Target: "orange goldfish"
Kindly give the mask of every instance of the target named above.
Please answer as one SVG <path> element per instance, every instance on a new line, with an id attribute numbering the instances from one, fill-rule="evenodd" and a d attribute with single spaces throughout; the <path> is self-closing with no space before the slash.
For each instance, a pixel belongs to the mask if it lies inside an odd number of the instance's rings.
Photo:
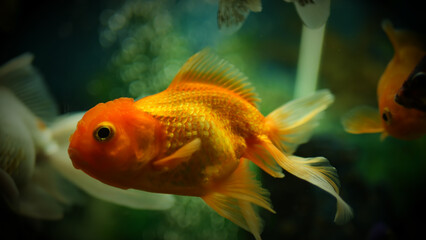
<path id="1" fill-rule="evenodd" d="M 315 116 L 326 108 L 333 100 L 332 94 L 325 89 L 309 97 L 296 100 L 282 106 L 265 117 L 256 108 L 257 96 L 249 86 L 245 76 L 232 65 L 212 54 L 206 49 L 189 58 L 166 90 L 157 94 L 135 101 L 129 98 L 121 98 L 105 103 L 100 103 L 88 111 L 79 122 L 76 130 L 71 137 L 68 152 L 75 167 L 105 183 L 121 188 L 130 188 L 148 191 L 200 197 L 219 214 L 250 232 L 259 240 L 262 226 L 260 218 L 254 210 L 252 204 L 258 205 L 274 213 L 270 203 L 267 190 L 263 189 L 248 168 L 249 160 L 274 177 L 283 178 L 282 168 L 300 178 L 310 182 L 333 195 L 337 200 L 336 222 L 343 222 L 351 218 L 351 208 L 340 198 L 336 171 L 325 158 L 319 157 L 306 159 L 292 155 L 297 145 L 307 141 L 311 132 L 317 123 Z"/>
<path id="2" fill-rule="evenodd" d="M 379 81 L 377 91 L 379 110 L 376 110 L 369 107 L 359 107 L 351 111 L 342 118 L 342 122 L 346 131 L 352 133 L 382 133 L 381 138 L 384 139 L 388 134 L 396 138 L 409 140 L 421 137 L 426 133 L 426 81 L 425 77 L 426 63 L 426 53 L 420 41 L 415 37 L 413 33 L 395 30 L 389 21 L 384 21 L 382 26 L 393 46 L 395 52 L 393 57 L 384 72 Z"/>

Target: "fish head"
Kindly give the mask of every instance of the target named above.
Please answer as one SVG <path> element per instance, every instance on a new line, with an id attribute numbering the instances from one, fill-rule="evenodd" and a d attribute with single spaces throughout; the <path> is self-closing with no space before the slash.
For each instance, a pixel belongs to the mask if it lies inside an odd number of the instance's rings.
<path id="1" fill-rule="evenodd" d="M 76 130 L 70 138 L 70 144 L 68 150 L 69 155 L 75 168 L 82 170 L 91 176 L 105 183 L 118 187 L 125 188 L 129 185 L 126 181 L 134 175 L 151 160 L 158 154 L 158 139 L 156 135 L 158 131 L 158 125 L 156 120 L 151 116 L 138 110 L 135 106 L 133 99 L 127 98 L 121 98 L 105 103 L 100 103 L 88 111 L 79 122 Z"/>
<path id="2" fill-rule="evenodd" d="M 426 133 L 426 113 L 412 108 L 407 108 L 398 104 L 395 100 L 395 95 L 390 95 L 386 97 L 382 97 L 379 101 L 380 111 L 380 115 L 385 134 L 390 135 L 396 138 L 402 139 L 409 140 L 415 139 L 420 137 Z"/>

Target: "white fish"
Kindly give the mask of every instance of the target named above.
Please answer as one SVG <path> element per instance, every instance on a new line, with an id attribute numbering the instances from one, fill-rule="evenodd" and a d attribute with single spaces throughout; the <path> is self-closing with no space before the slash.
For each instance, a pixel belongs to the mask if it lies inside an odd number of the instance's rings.
<path id="1" fill-rule="evenodd" d="M 31 63 L 33 58 L 31 54 L 26 53 L 8 62 L 0 68 L 0 189 L 0 193 L 11 208 L 18 213 L 31 217 L 45 219 L 57 219 L 62 216 L 63 208 L 62 204 L 67 204 L 65 195 L 51 188 L 51 182 L 57 182 L 55 174 L 45 174 L 49 171 L 49 167 L 42 159 L 50 152 L 55 151 L 56 145 L 51 138 L 48 130 L 41 119 L 49 121 L 57 114 L 55 105 L 45 87 L 41 77 Z"/>
<path id="2" fill-rule="evenodd" d="M 172 206 L 175 200 L 171 195 L 154 194 L 142 192 L 126 191 L 102 184 L 96 180 L 82 174 L 73 167 L 67 153 L 68 143 L 68 138 L 75 129 L 79 114 L 69 115 L 58 117 L 56 105 L 46 87 L 41 76 L 35 68 L 31 65 L 33 58 L 32 54 L 26 53 L 12 60 L 0 67 L 0 194 L 12 210 L 19 214 L 33 218 L 54 220 L 62 218 L 65 207 L 81 200 L 81 194 L 68 182 L 71 182 L 91 195 L 106 201 L 137 209 L 166 209 Z"/>

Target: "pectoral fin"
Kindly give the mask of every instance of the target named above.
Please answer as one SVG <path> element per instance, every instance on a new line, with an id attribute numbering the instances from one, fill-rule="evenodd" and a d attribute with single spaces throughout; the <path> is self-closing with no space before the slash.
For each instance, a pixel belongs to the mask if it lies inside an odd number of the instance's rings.
<path id="1" fill-rule="evenodd" d="M 347 132 L 355 134 L 370 133 L 376 133 L 383 132 L 384 130 L 381 120 L 380 115 L 378 110 L 370 107 L 362 106 L 363 107 L 358 107 L 352 110 L 346 114 L 342 117 L 342 123 L 345 130 Z"/>
<path id="2" fill-rule="evenodd" d="M 172 154 L 164 158 L 158 160 L 153 163 L 154 167 L 157 167 L 164 170 L 166 169 L 173 168 L 175 167 L 181 163 L 186 161 L 189 160 L 193 153 L 199 150 L 201 146 L 201 142 L 200 138 L 196 138 L 182 147 Z"/>

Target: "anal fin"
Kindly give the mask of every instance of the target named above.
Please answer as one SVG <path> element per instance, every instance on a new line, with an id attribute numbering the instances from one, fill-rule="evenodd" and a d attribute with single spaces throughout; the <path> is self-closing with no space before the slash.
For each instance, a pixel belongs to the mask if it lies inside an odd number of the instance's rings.
<path id="1" fill-rule="evenodd" d="M 247 159 L 241 159 L 239 166 L 229 178 L 218 184 L 212 189 L 210 193 L 201 197 L 206 203 L 220 215 L 228 219 L 244 229 L 252 233 L 256 239 L 261 239 L 260 234 L 263 226 L 260 218 L 251 204 L 257 205 L 275 213 L 270 203 L 268 195 L 268 191 L 261 187 L 259 182 L 254 179 L 254 175 L 249 171 Z"/>

